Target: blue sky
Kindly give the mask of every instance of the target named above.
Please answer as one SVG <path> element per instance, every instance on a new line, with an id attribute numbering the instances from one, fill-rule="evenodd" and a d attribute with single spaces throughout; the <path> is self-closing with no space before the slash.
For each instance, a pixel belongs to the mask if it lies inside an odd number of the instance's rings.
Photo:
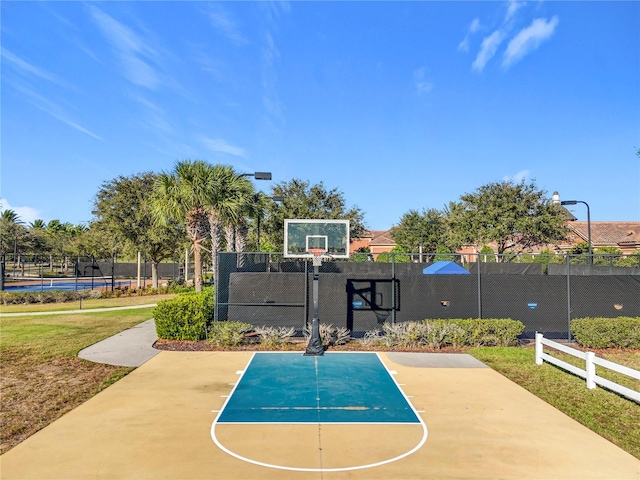
<path id="1" fill-rule="evenodd" d="M 14 209 L 25 222 L 56 219 L 73 224 L 90 221 L 93 198 L 104 181 L 148 171 L 170 171 L 178 160 L 197 159 L 232 165 L 240 172 L 271 171 L 274 183 L 296 178 L 342 190 L 348 205 L 362 208 L 369 229 L 390 229 L 408 210 L 438 209 L 489 182 L 526 179 L 551 195 L 557 189 L 562 199 L 587 201 L 593 221 L 640 221 L 640 100 L 640 2 L 481 2 L 205 2 L 24 2 L 1 2 L 1 207 Z M 570 209 L 579 220 L 586 220 L 586 209 L 580 203 Z M 256 181 L 256 187 L 268 193 L 273 182 Z"/>

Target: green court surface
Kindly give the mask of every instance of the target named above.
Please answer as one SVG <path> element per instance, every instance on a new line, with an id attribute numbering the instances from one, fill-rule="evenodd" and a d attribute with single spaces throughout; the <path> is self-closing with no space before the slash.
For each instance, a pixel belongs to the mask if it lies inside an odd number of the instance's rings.
<path id="1" fill-rule="evenodd" d="M 403 423 L 419 423 L 419 418 L 379 358 L 375 353 L 329 353 L 322 356 L 305 356 L 299 353 L 257 353 L 252 359 L 217 421 L 221 423 L 374 423 L 378 422 Z"/>

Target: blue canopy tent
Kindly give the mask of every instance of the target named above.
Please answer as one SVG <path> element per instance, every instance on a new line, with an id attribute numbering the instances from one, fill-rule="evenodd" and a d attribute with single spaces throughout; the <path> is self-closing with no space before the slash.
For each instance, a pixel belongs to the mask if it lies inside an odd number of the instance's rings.
<path id="1" fill-rule="evenodd" d="M 428 266 L 423 269 L 423 274 L 470 274 L 470 272 L 458 264 L 452 261 L 446 261 L 440 260 Z"/>

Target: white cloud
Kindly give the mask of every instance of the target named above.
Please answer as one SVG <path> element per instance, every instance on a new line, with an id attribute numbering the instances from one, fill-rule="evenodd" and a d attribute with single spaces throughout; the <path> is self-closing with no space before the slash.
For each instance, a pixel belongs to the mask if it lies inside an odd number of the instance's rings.
<path id="1" fill-rule="evenodd" d="M 125 25 L 119 22 L 95 7 L 90 7 L 91 16 L 106 38 L 112 45 L 116 51 L 124 68 L 124 74 L 131 83 L 151 89 L 155 89 L 161 84 L 155 69 L 147 62 L 155 56 L 155 51 L 137 34 Z M 140 57 L 146 57 L 146 61 Z"/>
<path id="2" fill-rule="evenodd" d="M 213 27 L 221 34 L 234 43 L 241 45 L 248 43 L 248 39 L 242 33 L 238 27 L 235 20 L 228 11 L 223 10 L 220 5 L 212 5 L 207 13 Z"/>
<path id="3" fill-rule="evenodd" d="M 34 208 L 26 206 L 12 206 L 7 199 L 1 197 L 0 202 L 0 211 L 8 210 L 12 210 L 19 216 L 19 220 L 27 224 L 31 223 L 37 219 L 41 218 L 41 212 Z"/>
<path id="4" fill-rule="evenodd" d="M 101 137 L 71 119 L 68 113 L 61 107 L 57 104 L 28 89 L 24 86 L 9 82 L 12 86 L 14 88 L 25 96 L 29 98 L 31 102 L 34 106 L 69 126 L 98 140 L 103 140 Z"/>
<path id="5" fill-rule="evenodd" d="M 284 113 L 285 107 L 278 94 L 277 87 L 277 83 L 278 77 L 276 64 L 280 54 L 271 33 L 266 32 L 265 37 L 265 41 L 262 48 L 262 81 L 263 87 L 262 104 L 270 118 L 279 122 L 284 122 Z"/>
<path id="6" fill-rule="evenodd" d="M 218 153 L 223 153 L 239 157 L 245 157 L 245 151 L 243 148 L 232 145 L 228 143 L 222 139 L 213 139 L 205 137 L 201 137 L 200 139 L 204 145 L 212 151 Z"/>
<path id="7" fill-rule="evenodd" d="M 498 29 L 489 36 L 484 38 L 482 44 L 481 48 L 472 65 L 473 69 L 479 72 L 483 70 L 486 64 L 495 54 L 498 47 L 504 38 L 504 33 Z"/>
<path id="8" fill-rule="evenodd" d="M 470 35 L 480 30 L 481 26 L 480 20 L 476 17 L 474 18 L 469 27 L 467 33 L 465 37 L 458 46 L 458 51 L 468 52 L 469 50 Z"/>
<path id="9" fill-rule="evenodd" d="M 552 36 L 559 22 L 558 17 L 554 16 L 551 20 L 547 21 L 546 19 L 540 18 L 534 19 L 530 26 L 523 29 L 510 41 L 504 54 L 502 65 L 504 68 L 508 68 L 532 51 L 538 48 L 541 43 Z"/>
<path id="10" fill-rule="evenodd" d="M 433 82 L 426 78 L 426 67 L 421 67 L 413 73 L 413 82 L 416 87 L 418 95 L 421 95 L 429 93 L 433 90 L 434 85 Z"/>
<path id="11" fill-rule="evenodd" d="M 530 178 L 531 172 L 530 170 L 522 170 L 511 176 L 506 176 L 502 179 L 505 181 L 512 181 L 515 183 L 519 183 Z"/>
<path id="12" fill-rule="evenodd" d="M 22 74 L 34 76 L 50 81 L 55 81 L 55 77 L 48 72 L 29 63 L 15 55 L 11 52 L 4 48 L 1 48 L 1 56 L 18 71 Z"/>
<path id="13" fill-rule="evenodd" d="M 479 18 L 476 17 L 471 23 L 469 28 L 469 32 L 471 33 L 475 33 L 476 32 L 481 28 L 481 24 Z"/>
<path id="14" fill-rule="evenodd" d="M 510 0 L 508 4 L 507 11 L 505 18 L 505 22 L 509 21 L 515 14 L 518 10 L 526 5 L 526 2 L 521 1 L 517 0 Z"/>

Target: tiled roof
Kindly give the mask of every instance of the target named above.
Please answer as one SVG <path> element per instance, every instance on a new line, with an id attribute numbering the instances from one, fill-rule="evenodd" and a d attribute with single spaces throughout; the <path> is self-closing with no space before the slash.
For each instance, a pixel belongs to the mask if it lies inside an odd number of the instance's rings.
<path id="1" fill-rule="evenodd" d="M 629 246 L 640 245 L 640 222 L 591 222 L 591 238 L 593 246 L 603 246 L 607 245 L 614 246 L 624 245 Z M 582 240 L 587 241 L 588 237 L 588 222 L 576 221 L 568 223 L 568 228 L 576 233 Z"/>
<path id="2" fill-rule="evenodd" d="M 369 243 L 371 245 L 386 245 L 395 246 L 396 243 L 391 236 L 391 230 L 384 231 L 372 231 L 373 236 Z"/>

